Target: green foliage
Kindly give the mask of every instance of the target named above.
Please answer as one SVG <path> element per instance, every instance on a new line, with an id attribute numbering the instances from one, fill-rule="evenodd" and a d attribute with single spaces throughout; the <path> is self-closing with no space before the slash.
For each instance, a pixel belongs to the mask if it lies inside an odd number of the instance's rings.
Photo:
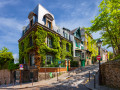
<path id="1" fill-rule="evenodd" d="M 33 40 L 34 38 L 34 31 L 30 32 L 32 33 L 28 33 L 30 34 L 28 35 L 20 42 L 19 43 L 19 62 L 22 63 L 23 56 L 24 57 L 26 62 L 28 62 L 29 61 L 28 52 L 33 49 L 34 49 L 34 46 L 31 46 L 31 48 L 29 42 L 29 38 L 31 35 Z M 23 45 L 24 43 L 24 51 L 23 48 L 22 43 Z M 35 43 L 34 40 L 33 43 Z M 23 51 L 22 52 L 22 50 L 23 50 Z"/>
<path id="2" fill-rule="evenodd" d="M 103 39 L 103 45 L 108 45 L 108 47 L 112 47 L 113 48 L 113 52 L 115 55 L 120 54 L 120 35 L 119 37 L 120 33 L 120 9 L 119 11 L 120 7 L 120 1 L 118 0 L 104 0 L 100 3 L 99 8 L 100 8 L 99 10 L 100 14 L 96 17 L 95 18 L 95 19 L 90 22 L 93 23 L 91 27 L 87 29 L 91 30 L 90 31 L 90 32 L 94 32 L 101 31 L 101 37 L 102 35 L 101 39 Z"/>
<path id="3" fill-rule="evenodd" d="M 9 61 L 8 65 L 8 69 L 11 70 L 18 69 L 19 67 L 19 63 L 15 64 L 14 65 L 14 61 L 12 60 L 10 61 Z"/>
<path id="4" fill-rule="evenodd" d="M 0 69 L 8 69 L 12 70 L 17 68 L 15 64 L 14 65 L 14 61 L 13 56 L 11 52 L 8 52 L 8 49 L 5 47 L 3 47 L 1 51 L 0 49 Z"/>
<path id="5" fill-rule="evenodd" d="M 61 40 L 62 44 L 62 47 L 60 47 L 60 37 L 56 34 L 43 30 L 43 28 L 38 26 L 36 31 L 32 31 L 32 33 L 31 33 L 24 38 L 20 43 L 19 41 L 19 50 L 20 60 L 22 63 L 22 58 L 25 57 L 25 60 L 29 61 L 28 60 L 28 52 L 32 49 L 38 48 L 37 53 L 41 56 L 41 60 L 42 66 L 45 66 L 46 54 L 50 53 L 50 54 L 54 55 L 54 58 L 57 59 L 65 59 L 67 56 L 72 57 L 72 53 L 71 49 L 72 47 L 71 43 L 63 39 Z M 53 42 L 52 45 L 54 47 L 50 48 L 48 47 L 46 43 L 46 39 L 48 35 L 49 36 L 51 37 Z M 33 47 L 29 47 L 29 35 L 32 35 L 33 39 L 34 45 Z M 67 43 L 69 46 L 69 52 L 66 51 L 66 47 Z M 22 43 L 26 44 L 24 46 L 24 51 L 22 51 Z"/>
<path id="6" fill-rule="evenodd" d="M 120 55 L 118 55 L 113 58 L 109 60 L 118 60 L 119 59 L 120 61 Z"/>
<path id="7" fill-rule="evenodd" d="M 79 63 L 78 61 L 72 61 L 70 62 L 71 66 L 72 67 L 78 67 Z"/>

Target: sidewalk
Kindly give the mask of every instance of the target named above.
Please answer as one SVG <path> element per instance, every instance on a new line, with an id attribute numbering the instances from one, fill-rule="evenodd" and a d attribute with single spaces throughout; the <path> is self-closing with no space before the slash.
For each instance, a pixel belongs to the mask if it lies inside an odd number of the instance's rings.
<path id="1" fill-rule="evenodd" d="M 99 77 L 98 72 L 95 77 L 96 81 L 95 80 L 96 84 L 94 89 L 94 78 L 92 76 L 92 80 L 91 78 L 90 82 L 86 83 L 85 86 L 90 89 L 93 90 L 119 90 L 117 89 L 112 88 L 105 86 L 100 86 L 99 84 L 98 75 Z"/>
<path id="2" fill-rule="evenodd" d="M 6 85 L 4 85 L 0 86 L 0 89 L 21 89 L 26 88 L 40 86 L 38 87 L 48 86 L 52 86 L 53 84 L 51 83 L 55 83 L 59 82 L 58 80 L 57 82 L 57 77 L 52 78 L 47 80 L 42 80 L 37 82 L 33 82 L 33 86 L 32 83 L 25 83 L 21 85 L 20 84 L 16 85 L 13 86 L 12 84 Z M 62 80 L 66 80 L 64 79 L 68 78 L 68 73 L 65 73 L 61 75 L 58 77 L 58 79 Z"/>
<path id="3" fill-rule="evenodd" d="M 58 84 L 58 85 L 62 83 L 59 82 L 69 81 L 68 82 L 70 81 L 67 79 L 71 78 L 72 79 L 72 78 L 75 79 L 75 77 L 77 81 L 72 83 L 77 85 L 74 86 L 80 85 L 78 84 L 82 82 L 83 81 L 78 79 L 81 77 L 84 77 L 80 79 L 82 79 L 86 80 L 86 79 L 88 75 L 87 76 L 88 72 L 88 68 L 90 71 L 93 67 L 90 66 L 92 65 L 88 66 L 87 66 L 83 68 L 78 68 L 72 71 L 70 71 L 70 76 L 69 73 L 65 73 L 61 75 L 58 77 L 59 81 L 57 81 L 57 77 L 56 77 L 49 79 L 36 82 L 33 82 L 33 86 L 32 83 L 25 83 L 21 85 L 20 84 L 12 86 L 14 85 L 10 84 L 12 85 L 9 84 L 8 86 L 0 86 L 0 89 L 21 89 L 35 87 L 43 87 L 48 86 L 46 87 L 51 87 Z M 92 66 L 98 66 L 96 65 L 98 64 L 94 65 Z M 71 80 L 73 81 L 75 80 L 73 80 Z"/>

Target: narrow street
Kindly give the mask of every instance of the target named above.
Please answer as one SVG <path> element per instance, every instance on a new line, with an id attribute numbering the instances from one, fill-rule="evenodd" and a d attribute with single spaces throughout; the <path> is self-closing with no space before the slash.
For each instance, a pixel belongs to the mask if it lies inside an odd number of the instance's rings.
<path id="1" fill-rule="evenodd" d="M 62 77 L 62 75 L 60 76 L 58 81 L 56 82 L 54 82 L 50 84 L 46 84 L 42 86 L 40 85 L 33 87 L 22 89 L 23 90 L 27 90 L 25 89 L 30 90 L 40 90 L 38 89 L 43 90 L 90 90 L 83 85 L 86 84 L 88 82 L 89 74 L 89 70 L 91 74 L 91 78 L 98 70 L 98 64 L 95 65 L 87 66 L 83 68 L 79 68 L 75 70 L 68 73 L 66 73 L 65 77 Z M 56 80 L 56 76 L 55 79 L 50 79 L 52 80 Z"/>

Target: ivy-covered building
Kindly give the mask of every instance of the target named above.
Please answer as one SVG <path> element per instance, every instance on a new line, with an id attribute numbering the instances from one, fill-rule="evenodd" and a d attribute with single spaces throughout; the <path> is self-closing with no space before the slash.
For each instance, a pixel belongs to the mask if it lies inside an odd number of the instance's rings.
<path id="1" fill-rule="evenodd" d="M 81 37 L 83 42 L 84 48 L 84 56 L 85 58 L 83 62 L 86 64 L 84 65 L 89 65 L 96 61 L 96 57 L 98 54 L 98 49 L 97 44 L 98 43 L 94 42 L 92 35 L 84 31 L 87 31 L 83 28 L 80 29 L 81 33 Z"/>
<path id="2" fill-rule="evenodd" d="M 72 42 L 69 37 L 67 38 L 64 37 L 65 34 L 62 35 L 58 33 L 62 32 L 58 26 L 56 26 L 55 22 L 54 15 L 53 15 L 47 10 L 42 6 L 39 3 L 36 8 L 28 14 L 29 24 L 23 28 L 22 35 L 22 37 L 18 40 L 19 44 L 19 62 L 27 65 L 33 67 L 39 67 L 37 68 L 44 66 L 55 66 L 56 64 L 56 60 L 67 60 L 67 61 L 71 59 L 72 57 Z"/>

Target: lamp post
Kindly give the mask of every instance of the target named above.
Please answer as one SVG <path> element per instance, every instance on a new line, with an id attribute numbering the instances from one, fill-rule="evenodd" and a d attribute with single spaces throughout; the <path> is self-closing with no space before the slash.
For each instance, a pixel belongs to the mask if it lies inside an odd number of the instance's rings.
<path id="1" fill-rule="evenodd" d="M 103 84 L 101 82 L 101 78 L 102 80 L 101 75 L 100 63 L 100 59 L 99 61 L 99 85 Z M 99 53 L 98 53 L 100 56 L 100 50 L 102 42 L 99 38 L 99 40 L 97 42 Z"/>

